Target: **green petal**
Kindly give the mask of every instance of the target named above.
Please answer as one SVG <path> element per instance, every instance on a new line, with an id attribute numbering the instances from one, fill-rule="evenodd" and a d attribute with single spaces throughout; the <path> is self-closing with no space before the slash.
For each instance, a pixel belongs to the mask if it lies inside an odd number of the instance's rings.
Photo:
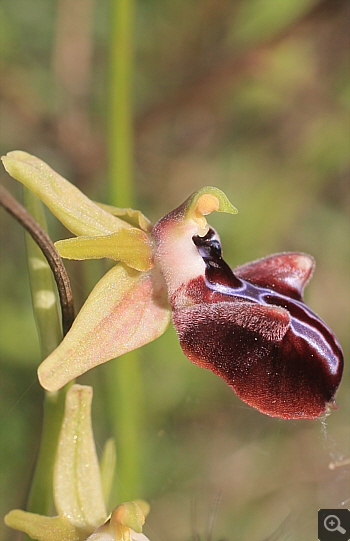
<path id="1" fill-rule="evenodd" d="M 96 204 L 114 216 L 121 217 L 127 222 L 134 227 L 138 227 L 147 232 L 151 232 L 153 225 L 147 217 L 141 213 L 141 211 L 128 208 L 121 208 L 96 202 Z"/>
<path id="2" fill-rule="evenodd" d="M 8 173 L 26 186 L 39 197 L 58 219 L 75 235 L 104 235 L 115 232 L 122 227 L 132 227 L 127 223 L 112 215 L 94 203 L 77 188 L 58 174 L 40 159 L 25 152 L 19 151 L 14 151 L 8 153 L 2 160 Z"/>
<path id="3" fill-rule="evenodd" d="M 12 510 L 5 516 L 4 520 L 6 525 L 17 530 L 27 533 L 33 539 L 40 541 L 84 541 L 92 532 L 90 527 L 78 528 L 73 525 L 66 516 L 47 517 L 19 510 Z"/>
<path id="4" fill-rule="evenodd" d="M 73 385 L 67 392 L 64 418 L 58 444 L 53 480 L 55 506 L 60 515 L 66 515 L 72 524 L 80 527 L 91 526 L 95 528 L 102 524 L 106 518 L 106 512 L 103 495 L 99 464 L 97 458 L 91 423 L 91 404 L 93 391 L 91 387 L 78 385 Z"/>
<path id="5" fill-rule="evenodd" d="M 123 525 L 132 529 L 137 533 L 142 533 L 142 528 L 145 522 L 145 518 L 143 513 L 141 509 L 138 504 L 134 501 L 128 501 L 130 502 L 125 502 L 117 506 L 114 510 L 111 515 L 111 523 L 116 526 L 119 525 Z"/>
<path id="6" fill-rule="evenodd" d="M 107 361 L 146 344 L 159 336 L 166 330 L 170 321 L 171 311 L 166 299 L 165 285 L 161 277 L 156 275 L 154 270 L 149 274 L 143 274 L 120 263 L 111 269 L 98 283 L 93 290 L 79 313 L 70 330 L 58 348 L 43 361 L 38 370 L 39 381 L 46 390 L 56 391 L 68 382 L 92 368 Z"/>
<path id="7" fill-rule="evenodd" d="M 61 257 L 71 259 L 95 259 L 107 257 L 117 261 L 121 261 L 133 268 L 140 271 L 148 271 L 153 267 L 152 254 L 152 246 L 145 232 L 135 228 L 131 228 L 127 229 L 123 228 L 115 233 L 106 236 L 88 237 L 80 237 L 57 241 L 55 245 Z"/>
<path id="8" fill-rule="evenodd" d="M 191 218 L 200 223 L 201 227 L 204 222 L 206 225 L 206 221 L 203 216 L 212 212 L 213 211 L 223 212 L 232 214 L 236 214 L 238 211 L 231 203 L 225 194 L 219 189 L 215 187 L 206 186 L 192 194 L 185 203 L 184 214 L 184 218 L 187 219 Z"/>

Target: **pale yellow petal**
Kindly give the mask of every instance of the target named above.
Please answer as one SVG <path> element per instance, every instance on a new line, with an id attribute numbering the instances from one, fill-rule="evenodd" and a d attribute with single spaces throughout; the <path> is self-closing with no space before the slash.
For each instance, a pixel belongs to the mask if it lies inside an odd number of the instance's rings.
<path id="1" fill-rule="evenodd" d="M 77 188 L 57 173 L 44 162 L 38 158 L 22 151 L 12 151 L 2 158 L 5 168 L 9 174 L 26 186 L 41 199 L 58 219 L 75 235 L 105 235 L 116 231 L 122 227 L 132 227 L 128 223 L 114 216 L 94 203 Z"/>
<path id="2" fill-rule="evenodd" d="M 91 526 L 95 528 L 102 524 L 106 518 L 106 512 L 103 495 L 99 464 L 97 457 L 91 423 L 91 414 L 92 388 L 88 386 L 74 385 L 67 391 L 65 410 L 56 456 L 53 479 L 55 506 L 60 515 L 66 515 L 72 524 L 79 527 Z"/>
<path id="3" fill-rule="evenodd" d="M 98 205 L 105 210 L 115 216 L 122 218 L 131 225 L 138 227 L 147 232 L 151 232 L 153 225 L 147 217 L 138 210 L 133 209 L 129 208 L 121 208 L 108 205 L 97 202 Z"/>
<path id="4" fill-rule="evenodd" d="M 70 330 L 61 344 L 40 366 L 38 370 L 38 375 L 40 382 L 45 389 L 52 391 L 57 390 L 76 377 L 96 366 L 137 348 L 155 339 L 163 333 L 170 323 L 171 311 L 166 299 L 166 293 L 164 281 L 152 271 L 148 274 L 143 274 L 120 263 L 111 269 L 97 284 L 79 313 Z"/>
<path id="5" fill-rule="evenodd" d="M 80 528 L 73 525 L 66 516 L 48 517 L 16 509 L 9 512 L 4 519 L 6 525 L 14 529 L 24 532 L 29 535 L 32 539 L 40 541 L 84 541 L 91 533 L 91 527 L 86 527 Z"/>
<path id="6" fill-rule="evenodd" d="M 133 268 L 140 271 L 149 271 L 154 265 L 152 259 L 152 246 L 145 232 L 135 228 L 123 228 L 115 233 L 105 236 L 89 237 L 85 236 L 56 241 L 55 245 L 61 257 L 69 259 L 87 259 L 110 258 L 117 261 L 121 261 Z"/>

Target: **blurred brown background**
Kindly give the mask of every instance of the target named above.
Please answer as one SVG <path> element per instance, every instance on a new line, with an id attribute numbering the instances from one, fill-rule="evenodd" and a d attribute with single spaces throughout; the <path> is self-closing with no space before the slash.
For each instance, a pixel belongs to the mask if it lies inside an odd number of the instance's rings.
<path id="1" fill-rule="evenodd" d="M 221 233 L 225 259 L 233 266 L 278 251 L 298 250 L 312 254 L 317 260 L 316 272 L 306 291 L 306 300 L 338 335 L 348 359 L 349 303 L 349 38 L 350 4 L 345 0 L 139 0 L 135 6 L 134 125 L 135 141 L 134 158 L 135 205 L 154 221 L 179 204 L 193 191 L 206 184 L 222 188 L 239 211 L 238 216 L 214 216 L 210 221 Z M 269 537 L 288 516 L 286 523 L 273 539 L 316 540 L 318 508 L 349 507 L 349 465 L 328 466 L 349 456 L 349 367 L 336 398 L 340 408 L 324 421 L 284 421 L 268 418 L 242 403 L 218 377 L 191 364 L 182 353 L 172 329 L 162 337 L 141 350 L 144 384 L 144 431 L 140 436 L 143 475 L 141 496 L 151 502 L 152 510 L 145 533 L 154 541 L 199 541 L 207 541 L 205 533 L 216 499 L 221 496 L 212 541 L 261 541 Z M 108 202 L 107 134 L 109 107 L 110 2 L 106 0 L 3 0 L 1 7 L 1 154 L 17 148 L 38 155 L 94 199 Z M 1 211 L 1 440 L 1 515 L 15 507 L 23 507 L 40 436 L 42 393 L 34 372 L 41 359 L 31 309 L 22 228 L 7 215 Z M 94 386 L 94 427 L 99 448 L 111 432 L 103 400 L 103 368 L 88 373 L 81 381 Z M 66 265 L 72 277 L 77 307 L 104 269 L 98 261 Z M 20 199 L 20 187 L 2 171 L 1 181 Z M 48 216 L 52 238 L 56 240 L 65 234 L 56 220 Z M 0 538 L 15 540 L 17 535 L 0 524 Z"/>

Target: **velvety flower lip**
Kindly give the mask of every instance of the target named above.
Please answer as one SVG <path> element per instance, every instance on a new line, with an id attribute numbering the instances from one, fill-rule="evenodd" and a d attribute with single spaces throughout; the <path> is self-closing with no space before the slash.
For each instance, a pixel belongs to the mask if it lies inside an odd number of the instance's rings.
<path id="1" fill-rule="evenodd" d="M 241 399 L 265 414 L 286 419 L 314 418 L 325 412 L 328 406 L 335 406 L 334 396 L 341 379 L 343 368 L 343 354 L 338 341 L 330 329 L 303 301 L 303 290 L 313 272 L 314 259 L 304 253 L 286 253 L 276 254 L 244 265 L 232 271 L 222 257 L 220 240 L 215 230 L 191 227 L 191 240 L 186 239 L 188 246 L 192 241 L 192 247 L 186 249 L 186 254 L 191 253 L 190 268 L 183 269 L 183 263 L 171 257 L 174 251 L 180 254 L 184 218 L 180 207 L 156 224 L 153 231 L 157 246 L 155 260 L 161 268 L 167 282 L 169 298 L 173 311 L 172 317 L 184 353 L 194 363 L 211 370 L 231 386 Z M 169 272 L 169 260 L 173 265 Z"/>

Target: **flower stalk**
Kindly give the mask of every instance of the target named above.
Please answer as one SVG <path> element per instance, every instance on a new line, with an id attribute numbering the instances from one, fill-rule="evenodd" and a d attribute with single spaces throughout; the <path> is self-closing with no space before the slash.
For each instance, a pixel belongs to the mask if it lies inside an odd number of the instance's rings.
<path id="1" fill-rule="evenodd" d="M 111 12 L 110 41 L 110 78 L 108 119 L 109 117 L 108 134 L 109 176 L 110 181 L 109 186 L 110 199 L 113 204 L 123 207 L 129 206 L 133 198 L 132 180 L 133 176 L 133 140 L 132 111 L 133 95 L 132 88 L 133 66 L 133 41 L 134 19 L 134 0 L 113 0 L 110 5 Z"/>
<path id="2" fill-rule="evenodd" d="M 108 148 L 109 146 L 109 191 L 111 204 L 120 207 L 132 206 L 133 200 L 133 125 L 132 110 L 133 94 L 132 90 L 133 62 L 134 0 L 115 0 L 111 4 L 110 51 L 110 71 Z M 117 363 L 111 363 L 105 368 L 110 414 L 113 432 L 117 445 L 119 487 L 115 495 L 120 499 L 131 499 L 139 492 L 140 478 L 141 435 L 142 381 L 139 355 L 136 351 L 125 354 Z"/>

